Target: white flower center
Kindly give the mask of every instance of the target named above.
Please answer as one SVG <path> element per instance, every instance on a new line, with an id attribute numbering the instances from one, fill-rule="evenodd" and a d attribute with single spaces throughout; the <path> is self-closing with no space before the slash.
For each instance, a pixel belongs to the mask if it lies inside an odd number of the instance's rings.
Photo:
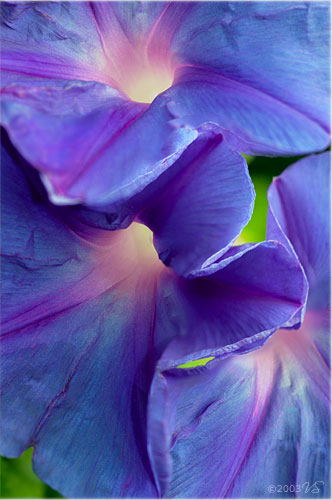
<path id="1" fill-rule="evenodd" d="M 161 93 L 170 87 L 173 81 L 173 75 L 165 68 L 156 68 L 151 67 L 147 68 L 144 68 L 138 72 L 138 74 L 131 78 L 129 81 L 124 84 L 123 90 L 130 99 L 137 102 L 146 103 L 150 103 Z"/>

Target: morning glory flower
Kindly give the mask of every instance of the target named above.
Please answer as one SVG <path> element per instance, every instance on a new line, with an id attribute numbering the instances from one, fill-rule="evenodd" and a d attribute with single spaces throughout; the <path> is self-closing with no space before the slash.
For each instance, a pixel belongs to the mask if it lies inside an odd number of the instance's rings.
<path id="1" fill-rule="evenodd" d="M 159 259 L 147 227 L 135 221 L 127 229 L 110 231 L 88 225 L 85 207 L 57 207 L 49 201 L 37 173 L 18 153 L 4 136 L 2 150 L 2 194 L 4 207 L 2 218 L 2 272 L 3 288 L 1 354 L 1 453 L 9 457 L 19 456 L 27 447 L 34 446 L 33 464 L 39 477 L 67 497 L 157 497 L 163 494 L 170 467 L 169 450 L 163 445 L 168 432 L 159 425 L 166 421 L 165 404 L 171 415 L 177 407 L 167 401 L 166 386 L 155 384 L 171 371 L 181 372 L 183 381 L 192 379 L 182 367 L 189 361 L 210 357 L 245 360 L 245 356 L 233 356 L 258 349 L 281 325 L 291 326 L 299 322 L 298 314 L 306 301 L 307 283 L 296 256 L 276 240 L 230 248 L 226 253 L 188 279 L 181 277 Z M 221 221 L 219 229 L 222 235 L 229 215 L 235 211 L 234 199 L 247 210 L 248 200 L 242 201 L 244 188 L 237 199 L 234 191 L 225 191 L 227 185 L 235 191 L 241 183 L 248 182 L 248 174 L 240 154 L 229 151 L 224 142 L 205 142 L 204 159 L 189 169 L 201 147 L 187 151 L 175 164 L 177 174 L 163 196 L 156 198 L 141 214 L 141 220 L 149 219 L 162 240 L 170 236 L 169 221 L 185 219 L 183 239 L 179 233 L 173 258 L 190 270 L 195 268 L 196 241 L 204 240 L 208 233 L 201 233 L 197 211 L 207 212 L 211 218 L 208 230 L 214 232 L 214 220 Z M 219 192 L 219 196 L 201 196 L 198 186 L 204 185 L 203 178 Z M 217 457 L 220 450 L 208 442 L 196 441 L 212 457 Z M 182 436 L 189 436 L 203 421 L 203 415 L 188 424 Z M 203 399 L 210 393 L 216 378 L 203 387 L 198 384 Z M 204 415 L 214 415 L 217 408 L 211 400 Z M 176 491 L 183 497 L 189 492 L 186 482 Z M 188 461 L 186 475 L 202 452 Z M 225 420 L 231 422 L 237 415 L 228 413 Z M 183 252 L 187 237 L 192 248 Z M 227 452 L 233 452 L 233 442 L 229 439 Z M 205 175 L 188 176 L 192 169 Z M 225 167 L 221 169 L 224 152 L 228 160 Z M 192 203 L 193 197 L 198 197 L 198 206 Z M 175 467 L 174 481 L 180 481 Z M 243 429 L 239 427 L 235 434 L 238 438 Z M 155 396 L 163 399 L 155 405 Z M 165 209 L 172 205 L 171 214 Z M 190 209 L 195 216 L 191 222 Z"/>
<path id="2" fill-rule="evenodd" d="M 2 44 L 2 121 L 13 143 L 27 160 L 39 170 L 53 202 L 60 204 L 84 203 L 102 214 L 96 223 L 110 229 L 128 226 L 140 210 L 131 200 L 152 183 L 156 184 L 197 137 L 197 128 L 207 121 L 220 125 L 224 137 L 239 151 L 250 154 L 279 155 L 302 154 L 325 149 L 329 142 L 329 73 L 329 2 L 18 2 L 3 3 Z"/>
<path id="3" fill-rule="evenodd" d="M 268 237 L 282 241 L 300 260 L 309 284 L 308 304 L 301 329 L 282 329 L 275 333 L 260 349 L 240 356 L 236 355 L 210 361 L 206 366 L 189 370 L 167 370 L 168 348 L 164 352 L 154 378 L 149 403 L 148 438 L 152 467 L 158 479 L 159 491 L 170 497 L 254 498 L 297 497 L 330 497 L 330 202 L 330 152 L 303 159 L 287 169 L 282 175 L 274 180 L 269 191 Z M 177 350 L 177 340 L 171 348 Z M 275 275 L 273 282 L 279 278 Z"/>

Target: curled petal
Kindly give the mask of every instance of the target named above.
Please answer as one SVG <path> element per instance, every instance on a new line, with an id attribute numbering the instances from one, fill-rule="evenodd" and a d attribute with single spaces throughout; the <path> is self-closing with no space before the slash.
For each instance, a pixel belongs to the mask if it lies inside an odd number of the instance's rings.
<path id="1" fill-rule="evenodd" d="M 185 152 L 164 177 L 157 180 L 158 186 L 150 185 L 149 190 L 149 201 L 146 208 L 138 216 L 154 233 L 154 243 L 162 261 L 176 270 L 178 274 L 193 276 L 203 268 L 226 252 L 250 219 L 254 201 L 254 190 L 243 157 L 229 148 L 223 139 L 218 128 L 213 126 L 206 126 L 198 130 L 199 137 Z M 164 190 L 160 189 L 164 183 Z"/>
<path id="2" fill-rule="evenodd" d="M 188 120 L 191 114 L 193 122 L 206 120 L 206 115 L 230 132 L 241 151 L 253 154 L 299 154 L 323 149 L 329 144 L 330 114 L 329 5 L 324 2 L 311 3 L 277 2 L 217 2 L 212 5 L 207 3 L 194 3 L 190 5 L 174 5 L 166 11 L 154 33 L 155 44 L 165 32 L 170 34 L 169 45 L 179 63 L 174 85 L 167 93 L 173 101 L 171 110 L 187 110 Z"/>
<path id="3" fill-rule="evenodd" d="M 49 191 L 52 201 L 58 204 L 82 203 L 98 210 L 113 214 L 113 227 L 128 225 L 130 221 L 124 221 L 127 215 L 121 212 L 121 205 L 140 191 L 164 172 L 182 153 L 197 136 L 197 132 L 189 128 L 175 128 L 171 122 L 173 118 L 164 104 L 155 103 L 148 110 L 145 104 L 131 102 L 116 90 L 103 84 L 87 82 L 71 82 L 52 80 L 46 84 L 41 81 L 35 83 L 33 88 L 28 84 L 11 85 L 5 88 L 4 92 L 2 121 L 12 141 L 29 162 L 38 168 Z"/>
<path id="4" fill-rule="evenodd" d="M 187 370 L 156 371 L 149 398 L 149 452 L 160 492 L 167 497 L 196 498 L 252 498 L 313 496 L 328 497 L 330 493 L 329 469 L 330 423 L 329 418 L 330 374 L 313 342 L 311 319 L 307 318 L 301 331 L 286 330 L 275 333 L 261 349 L 240 356 L 234 355 L 218 362 L 211 362 L 203 368 Z"/>
<path id="5" fill-rule="evenodd" d="M 330 152 L 305 158 L 290 167 L 274 180 L 268 192 L 269 208 L 267 230 L 267 237 L 280 241 L 295 251 L 304 269 L 309 282 L 309 300 L 308 307 L 322 309 L 328 307 L 330 300 Z"/>
<path id="6" fill-rule="evenodd" d="M 252 384 L 255 379 L 255 374 L 243 372 L 240 378 L 232 370 L 230 376 L 227 371 L 225 380 L 217 379 L 223 375 L 218 366 L 232 366 L 233 359 L 240 359 L 237 366 L 241 367 L 242 354 L 259 350 L 280 325 L 291 326 L 299 311 L 303 308 L 307 295 L 307 283 L 297 258 L 283 246 L 275 242 L 264 242 L 232 248 L 221 260 L 202 271 L 202 276 L 192 280 L 177 279 L 161 276 L 155 324 L 155 343 L 166 348 L 157 366 L 150 393 L 148 420 L 148 450 L 155 479 L 160 495 L 168 494 L 173 472 L 171 451 L 178 436 L 178 428 L 174 428 L 177 409 L 183 409 L 186 414 L 183 432 L 179 432 L 179 442 L 192 434 L 206 416 L 219 411 L 222 406 L 226 389 L 233 395 L 235 380 L 242 392 L 238 399 L 234 396 L 230 407 L 223 415 L 223 425 L 233 421 L 230 413 L 241 404 L 241 411 L 237 414 L 242 426 L 239 431 L 230 428 L 222 439 L 222 458 L 226 452 L 231 463 L 238 436 L 242 436 L 248 419 L 255 405 L 255 397 L 252 393 Z M 194 480 L 191 489 L 183 485 L 191 475 L 189 465 L 191 452 L 182 457 L 189 474 L 182 471 L 183 483 L 179 477 L 179 489 L 169 494 L 184 497 L 221 497 L 225 491 L 224 485 L 218 490 L 205 481 L 201 489 Z M 221 470 L 227 483 L 229 469 L 233 466 L 227 461 L 222 467 L 220 460 L 217 465 L 220 470 L 212 480 L 219 481 Z M 203 433 L 197 440 L 207 450 L 210 458 L 202 458 L 208 470 L 211 463 L 211 446 L 206 446 Z M 192 368 L 186 366 L 187 362 L 210 359 L 207 366 Z M 205 384 L 217 391 L 217 396 L 206 397 Z M 212 436 L 207 428 L 208 441 Z M 196 400 L 199 406 L 197 413 L 195 408 Z"/>
<path id="7" fill-rule="evenodd" d="M 177 277 L 173 271 L 165 268 L 137 237 L 134 225 L 126 230 L 111 232 L 89 227 L 79 232 L 67 216 L 71 208 L 56 207 L 41 196 L 26 171 L 23 160 L 7 145 L 3 152 L 3 199 L 5 207 L 2 247 L 3 306 L 1 383 L 2 401 L 1 424 L 3 429 L 2 454 L 16 457 L 29 446 L 34 446 L 34 467 L 40 478 L 67 496 L 156 497 L 159 481 L 154 462 L 151 467 L 147 452 L 146 403 L 156 363 L 167 346 L 157 370 L 178 371 L 177 364 L 202 357 L 208 352 L 221 360 L 234 352 L 243 353 L 262 345 L 280 323 L 289 322 L 303 299 L 303 276 L 293 255 L 278 243 L 264 243 L 229 251 L 221 261 L 205 269 L 201 277 L 190 280 Z M 283 270 L 281 283 L 273 283 L 272 275 Z M 162 405 L 154 413 L 155 418 L 164 411 Z"/>
<path id="8" fill-rule="evenodd" d="M 211 260 L 215 259 L 227 250 L 250 218 L 253 206 L 254 193 L 244 159 L 227 147 L 217 126 L 205 125 L 196 130 L 185 127 L 175 128 L 172 116 L 167 109 L 167 103 L 161 96 L 147 109 L 146 105 L 128 101 L 117 91 L 101 84 L 80 82 L 54 82 L 46 88 L 41 83 L 38 91 L 22 85 L 19 101 L 12 85 L 7 88 L 7 99 L 3 104 L 3 120 L 11 138 L 32 164 L 37 165 L 52 201 L 57 204 L 81 204 L 93 209 L 85 212 L 86 223 L 107 229 L 127 227 L 136 215 L 153 230 L 157 249 L 162 260 L 183 275 L 194 273 Z M 19 102 L 24 94 L 25 105 Z M 197 239 L 197 233 L 205 236 Z"/>
<path id="9" fill-rule="evenodd" d="M 150 274 L 137 265 L 137 254 L 132 237 L 125 231 L 94 231 L 87 240 L 67 228 L 53 205 L 44 202 L 11 153 L 5 150 L 2 155 L 3 200 L 5 208 L 2 231 L 2 326 L 1 349 L 1 453 L 10 457 L 19 456 L 28 446 L 34 446 L 34 467 L 39 477 L 66 496 L 107 497 L 156 497 L 156 492 L 145 447 L 145 406 L 150 380 L 151 345 L 149 335 L 153 318 L 156 273 Z"/>
<path id="10" fill-rule="evenodd" d="M 280 244 L 276 242 L 263 242 L 246 246 L 225 254 L 220 263 L 214 264 L 202 271 L 202 276 L 189 280 L 162 275 L 159 290 L 160 305 L 156 318 L 156 338 L 171 338 L 170 332 L 176 328 L 178 338 L 168 348 L 159 363 L 163 369 L 169 369 L 194 360 L 209 357 L 225 358 L 233 352 L 247 352 L 263 345 L 267 338 L 281 325 L 291 326 L 294 318 L 305 303 L 307 295 L 307 284 L 297 259 Z"/>

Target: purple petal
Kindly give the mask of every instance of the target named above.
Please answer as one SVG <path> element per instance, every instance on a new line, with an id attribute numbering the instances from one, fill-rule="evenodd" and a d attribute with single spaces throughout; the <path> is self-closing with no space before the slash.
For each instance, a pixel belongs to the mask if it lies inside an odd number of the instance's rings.
<path id="1" fill-rule="evenodd" d="M 81 203 L 103 213 L 105 228 L 127 227 L 136 215 L 153 230 L 158 251 L 163 261 L 172 266 L 181 274 L 188 274 L 196 271 L 210 259 L 214 259 L 226 251 L 239 234 L 251 215 L 254 193 L 243 157 L 230 150 L 222 140 L 219 128 L 211 125 L 195 130 L 174 127 L 171 116 L 161 96 L 147 110 L 145 105 L 128 101 L 115 90 L 101 84 L 80 82 L 72 83 L 54 81 L 45 91 L 45 84 L 40 84 L 39 92 L 24 85 L 7 87 L 7 99 L 3 104 L 3 119 L 13 142 L 30 162 L 38 167 L 54 203 Z M 24 97 L 24 105 L 17 101 L 18 87 Z M 197 238 L 198 233 L 205 237 Z"/>
<path id="2" fill-rule="evenodd" d="M 160 363 L 165 370 L 190 361 L 208 357 L 224 358 L 234 351 L 245 352 L 259 347 L 281 325 L 291 326 L 293 317 L 303 308 L 307 294 L 307 284 L 297 259 L 280 244 L 275 242 L 264 242 L 250 245 L 244 249 L 237 247 L 237 253 L 233 252 L 227 253 L 219 264 L 212 265 L 201 272 L 202 276 L 196 279 L 188 280 L 168 275 L 161 276 L 159 291 L 160 306 L 156 314 L 156 339 L 171 339 L 175 324 L 179 337 L 169 346 Z"/>
<path id="3" fill-rule="evenodd" d="M 121 205 L 140 191 L 164 172 L 180 156 L 183 151 L 197 136 L 197 132 L 187 128 L 176 129 L 171 122 L 173 117 L 162 103 L 156 102 L 148 108 L 145 104 L 131 102 L 116 90 L 98 83 L 55 81 L 46 82 L 38 81 L 32 89 L 29 84 L 10 85 L 5 90 L 2 119 L 12 141 L 29 162 L 38 168 L 51 194 L 51 199 L 56 203 L 83 203 L 98 210 L 113 212 L 114 218 L 114 227 L 121 225 L 128 214 L 121 213 Z"/>
<path id="4" fill-rule="evenodd" d="M 94 17 L 89 3 L 73 3 L 63 4 L 51 2 L 34 3 L 22 2 L 14 4 L 9 2 L 2 5 L 2 12 L 3 22 L 1 31 L 2 45 L 1 49 L 2 57 L 2 80 L 4 84 L 22 79 L 41 78 L 50 78 L 92 81 L 107 83 L 111 81 L 106 70 L 107 63 Z"/>
<path id="5" fill-rule="evenodd" d="M 150 186 L 150 192 L 154 189 L 153 195 L 150 194 L 147 208 L 139 215 L 139 219 L 154 232 L 154 242 L 162 261 L 175 269 L 177 273 L 183 275 L 194 274 L 209 263 L 221 256 L 238 236 L 249 220 L 253 208 L 254 192 L 244 159 L 238 154 L 228 148 L 216 126 L 201 128 L 199 138 L 186 151 L 167 174 L 167 179 L 158 179 L 159 189 Z"/>
<path id="6" fill-rule="evenodd" d="M 214 387 L 216 377 L 220 360 L 228 364 L 228 358 L 237 358 L 236 354 L 243 354 L 261 347 L 280 325 L 292 325 L 293 319 L 303 307 L 307 294 L 307 282 L 296 257 L 276 242 L 265 242 L 257 244 L 236 247 L 227 252 L 221 261 L 202 271 L 202 277 L 192 280 L 161 278 L 155 324 L 155 338 L 157 344 L 165 346 L 166 340 L 171 341 L 175 324 L 179 336 L 169 343 L 158 364 L 150 395 L 148 429 L 148 446 L 151 463 L 160 494 L 167 492 L 172 476 L 172 461 L 170 451 L 177 437 L 177 428 L 173 429 L 176 407 L 189 409 L 183 436 L 190 435 L 199 425 L 205 414 L 213 414 L 221 404 L 212 397 L 205 398 L 207 392 L 204 385 Z M 182 485 L 182 478 L 178 478 L 179 489 L 173 494 L 181 497 L 218 496 L 213 486 L 202 494 L 190 473 L 193 458 L 186 454 L 185 459 L 188 474 L 182 470 L 183 482 L 189 476 L 194 489 Z M 208 364 L 211 369 L 199 385 L 197 378 L 183 378 L 190 374 L 201 373 L 202 368 L 188 368 L 179 370 L 179 366 L 191 361 L 214 357 Z M 235 403 L 235 408 L 242 400 L 243 411 L 239 418 L 246 420 L 252 409 L 246 398 L 251 396 L 253 377 L 247 379 L 244 374 L 245 385 L 239 385 L 245 392 Z M 204 435 L 198 437 L 199 446 L 204 447 L 206 464 L 211 464 L 211 459 L 207 459 L 206 452 L 211 457 L 212 444 L 206 446 Z M 221 384 L 223 396 L 230 383 L 230 395 L 233 389 L 233 381 L 224 380 Z M 184 402 L 176 400 L 191 386 L 193 391 Z M 196 478 L 203 487 L 209 488 L 212 483 L 203 481 L 195 468 Z M 222 422 L 231 421 L 228 412 Z M 199 404 L 199 411 L 195 410 L 196 397 Z M 233 442 L 237 439 L 232 428 Z M 228 444 L 233 453 L 232 440 Z M 207 443 L 211 436 L 207 434 Z M 217 480 L 219 473 L 212 480 Z"/>
<path id="7" fill-rule="evenodd" d="M 87 241 L 69 229 L 57 215 L 53 206 L 45 204 L 18 165 L 5 151 L 2 157 L 4 206 L 2 236 L 2 278 L 3 282 L 2 311 L 1 381 L 2 399 L 1 417 L 2 453 L 11 457 L 20 455 L 27 447 L 34 446 L 34 467 L 40 478 L 67 496 L 108 497 L 155 497 L 156 493 L 145 446 L 145 403 L 149 387 L 152 359 L 150 332 L 154 314 L 154 293 L 156 274 L 147 260 L 139 263 L 133 231 L 95 232 Z"/>
<path id="8" fill-rule="evenodd" d="M 115 90 L 101 84 L 80 82 L 70 83 L 54 81 L 48 87 L 41 83 L 32 90 L 24 84 L 8 86 L 3 107 L 3 120 L 13 142 L 30 162 L 38 168 L 54 203 L 81 203 L 105 214 L 106 228 L 127 227 L 139 211 L 140 217 L 155 233 L 157 248 L 163 261 L 172 266 L 181 274 L 188 274 L 200 268 L 206 261 L 224 253 L 238 236 L 251 215 L 253 200 L 253 191 L 243 158 L 229 149 L 224 142 L 219 147 L 216 143 L 222 139 L 217 126 L 203 127 L 197 131 L 186 128 L 176 128 L 161 96 L 148 109 L 144 104 L 130 102 Z M 199 133 L 201 138 L 184 154 L 187 146 L 195 140 Z M 204 238 L 197 239 L 197 233 L 204 234 Z M 20 102 L 23 94 L 25 103 Z"/>
<path id="9" fill-rule="evenodd" d="M 330 139 L 328 131 L 305 113 L 301 112 L 273 96 L 257 88 L 228 77 L 197 67 L 185 67 L 178 71 L 175 85 L 164 94 L 170 99 L 168 107 L 172 113 L 180 115 L 178 123 L 188 123 L 195 127 L 206 121 L 212 121 L 218 123 L 222 126 L 225 137 L 239 150 L 245 153 L 253 155 L 261 154 L 270 155 L 301 154 L 315 150 L 323 149 L 329 144 Z"/>
<path id="10" fill-rule="evenodd" d="M 269 202 L 269 208 L 267 234 L 269 238 L 278 240 L 294 249 L 303 266 L 309 282 L 309 308 L 326 308 L 330 302 L 330 152 L 305 158 L 290 167 L 274 180 L 269 190 L 268 196 Z"/>
<path id="11" fill-rule="evenodd" d="M 179 72 L 174 85 L 168 94 L 173 100 L 172 111 L 187 109 L 187 115 L 192 117 L 194 123 L 209 120 L 215 121 L 237 137 L 238 144 L 244 152 L 260 154 L 294 154 L 323 149 L 329 144 L 330 112 L 329 4 L 322 2 L 313 3 L 275 2 L 217 2 L 212 5 L 204 2 L 191 4 L 190 8 L 180 3 L 167 10 L 154 33 L 155 44 L 165 31 L 171 33 L 170 49 L 178 62 Z"/>
<path id="12" fill-rule="evenodd" d="M 137 94 L 137 87 L 146 80 L 146 76 L 151 76 L 165 88 L 155 90 L 154 97 L 167 87 L 160 79 L 170 80 L 168 86 L 172 83 L 173 71 L 171 59 L 168 54 L 156 60 L 148 54 L 149 40 L 164 7 L 162 3 L 137 2 L 132 4 L 105 2 L 81 2 L 62 4 L 50 2 L 43 2 L 36 4 L 28 2 L 15 4 L 3 4 L 2 9 L 2 60 L 3 82 L 6 86 L 10 82 L 29 81 L 33 88 L 35 78 L 93 81 L 109 85 L 126 94 Z"/>
<path id="13" fill-rule="evenodd" d="M 109 85 L 128 95 L 150 75 L 171 80 L 156 92 L 155 96 L 170 85 L 175 74 L 174 86 L 164 95 L 171 100 L 169 106 L 182 122 L 199 125 L 205 121 L 214 121 L 224 128 L 226 136 L 239 148 L 249 153 L 272 154 L 290 154 L 322 149 L 329 143 L 329 7 L 327 3 L 277 3 L 247 2 L 185 3 L 166 4 L 160 3 L 69 3 L 64 6 L 51 1 L 37 4 L 4 5 L 3 47 L 2 52 L 4 83 L 26 81 L 34 88 L 34 78 L 61 79 L 95 81 Z"/>
<path id="14" fill-rule="evenodd" d="M 149 401 L 149 452 L 155 473 L 159 481 L 159 489 L 168 497 L 195 498 L 255 498 L 308 496 L 308 488 L 318 488 L 318 497 L 328 497 L 330 493 L 329 445 L 330 421 L 329 416 L 330 374 L 313 341 L 314 328 L 324 328 L 328 334 L 328 325 L 308 316 L 301 331 L 286 330 L 277 332 L 261 349 L 241 356 L 234 355 L 219 362 L 211 362 L 204 368 L 188 370 L 157 371 L 154 379 Z M 282 489 L 294 484 L 296 491 Z M 278 493 L 278 485 L 283 485 Z"/>
<path id="15" fill-rule="evenodd" d="M 158 366 L 176 369 L 177 364 L 213 352 L 213 356 L 224 358 L 232 352 L 246 352 L 261 345 L 279 325 L 290 320 L 303 301 L 303 276 L 294 256 L 277 243 L 262 243 L 227 253 L 223 262 L 211 265 L 221 267 L 214 275 L 206 269 L 202 278 L 187 280 L 175 276 L 174 272 L 163 267 L 151 245 L 148 252 L 134 225 L 127 230 L 110 232 L 88 227 L 78 233 L 67 216 L 71 209 L 61 210 L 43 199 L 25 171 L 28 167 L 14 150 L 3 155 L 4 207 L 2 248 L 3 258 L 2 398 L 3 454 L 16 456 L 29 446 L 35 446 L 34 466 L 40 478 L 67 496 L 103 496 L 108 497 L 157 496 L 146 448 L 146 402 L 156 361 L 165 347 L 173 340 Z M 279 272 L 282 276 L 279 284 L 272 281 Z M 176 335 L 182 339 L 177 347 Z"/>

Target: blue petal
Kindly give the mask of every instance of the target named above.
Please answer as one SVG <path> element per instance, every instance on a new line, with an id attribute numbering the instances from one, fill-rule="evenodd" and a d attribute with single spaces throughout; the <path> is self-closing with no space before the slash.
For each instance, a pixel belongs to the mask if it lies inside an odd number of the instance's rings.
<path id="1" fill-rule="evenodd" d="M 226 139 L 237 149 L 247 154 L 272 156 L 300 154 L 323 149 L 331 142 L 327 127 L 323 127 L 304 112 L 300 112 L 289 105 L 269 94 L 236 80 L 198 68 L 185 68 L 178 72 L 175 85 L 164 94 L 170 101 L 168 105 L 170 111 L 180 116 L 176 122 L 189 124 L 196 126 L 205 121 L 212 121 L 220 124 L 223 128 L 223 133 Z"/>
<path id="2" fill-rule="evenodd" d="M 187 147 L 197 136 L 197 132 L 188 128 L 176 129 L 171 122 L 173 118 L 162 101 L 156 101 L 148 109 L 146 104 L 130 102 L 118 91 L 102 84 L 89 82 L 51 80 L 46 83 L 40 80 L 32 88 L 28 82 L 8 86 L 3 101 L 2 121 L 7 130 L 12 141 L 24 157 L 41 172 L 53 202 L 63 204 L 83 203 L 93 208 L 113 214 L 113 226 L 129 225 L 130 220 L 125 220 L 128 214 L 121 211 L 121 206 L 171 166 Z"/>
<path id="3" fill-rule="evenodd" d="M 244 159 L 238 154 L 229 149 L 216 126 L 199 129 L 199 138 L 184 153 L 163 178 L 158 179 L 158 189 L 154 186 L 149 186 L 149 202 L 146 209 L 138 217 L 154 232 L 154 242 L 160 257 L 164 263 L 173 267 L 178 274 L 193 276 L 210 262 L 215 260 L 227 251 L 249 220 L 253 209 L 254 192 Z"/>
<path id="4" fill-rule="evenodd" d="M 233 374 L 227 375 L 217 388 L 219 401 L 214 398 L 206 387 L 214 388 L 218 377 L 220 360 L 229 364 L 228 358 L 237 359 L 237 355 L 247 353 L 261 347 L 277 328 L 283 324 L 290 326 L 305 302 L 307 295 L 307 282 L 296 257 L 283 246 L 275 242 L 264 242 L 258 244 L 236 247 L 227 252 L 220 261 L 202 270 L 200 278 L 189 280 L 161 277 L 155 323 L 155 339 L 157 344 L 166 348 L 158 364 L 150 394 L 148 429 L 148 446 L 152 467 L 160 494 L 167 493 L 172 477 L 172 460 L 170 452 L 177 437 L 177 429 L 173 428 L 176 409 L 187 411 L 184 427 L 184 437 L 191 434 L 200 424 L 205 414 L 214 414 L 227 396 L 228 384 L 231 395 L 234 391 Z M 202 455 L 203 466 L 198 455 L 191 456 L 191 451 L 185 453 L 183 468 L 181 463 L 181 477 L 175 473 L 179 487 L 169 494 L 181 497 L 221 497 L 223 490 L 217 494 L 210 480 L 203 480 L 198 467 L 209 472 L 215 455 L 208 429 L 203 436 L 199 435 L 195 443 L 204 448 Z M 253 406 L 248 404 L 247 398 L 254 400 L 251 394 L 254 377 L 250 374 L 241 376 L 235 375 L 236 382 L 244 392 L 233 404 L 238 412 L 238 406 L 242 401 L 243 409 L 238 418 L 247 419 Z M 239 439 L 232 426 L 223 443 L 222 457 L 215 466 L 223 473 L 222 461 L 225 453 L 229 453 L 231 458 L 234 451 L 233 443 Z M 187 368 L 183 365 L 194 360 L 201 360 L 208 358 L 216 358 L 208 363 L 209 375 L 202 375 L 202 383 L 198 384 L 200 375 L 206 368 Z M 230 424 L 231 414 L 226 412 L 222 421 Z M 211 481 L 218 481 L 219 474 L 215 473 Z M 197 456 L 197 469 L 191 465 Z M 187 388 L 192 388 L 192 392 L 187 396 Z M 174 338 L 174 325 L 178 338 Z M 197 412 L 195 407 L 197 400 L 199 405 Z M 191 476 L 191 469 L 196 477 Z"/>
<path id="5" fill-rule="evenodd" d="M 110 83 L 104 70 L 107 63 L 96 24 L 91 7 L 88 3 L 71 3 L 65 4 L 50 2 L 35 3 L 25 2 L 11 3 L 13 2 L 2 3 L 1 10 L 3 22 L 1 27 L 2 79 L 2 84 L 35 78 L 54 78 L 75 80 L 96 81 Z"/>
<path id="6" fill-rule="evenodd" d="M 65 4 L 44 1 L 37 4 L 29 2 L 2 3 L 2 14 L 3 22 L 1 26 L 3 83 L 16 82 L 23 79 L 30 80 L 33 86 L 33 78 L 50 78 L 91 81 L 102 83 L 118 88 L 118 77 L 122 77 L 121 64 L 125 68 L 136 63 L 136 56 L 141 53 L 138 47 L 148 38 L 164 7 L 163 2 L 132 2 L 128 4 L 121 2 L 115 4 L 111 2 L 69 2 Z M 141 60 L 141 65 L 145 62 Z"/>
<path id="7" fill-rule="evenodd" d="M 14 143 L 29 161 L 40 170 L 53 202 L 60 204 L 80 203 L 101 212 L 104 222 L 90 213 L 90 224 L 112 229 L 128 226 L 136 215 L 154 231 L 157 248 L 163 261 L 172 266 L 181 274 L 189 274 L 199 269 L 209 259 L 213 259 L 225 252 L 239 234 L 251 215 L 254 193 L 243 157 L 230 150 L 224 142 L 218 146 L 222 138 L 217 126 L 206 126 L 196 130 L 185 127 L 177 129 L 172 123 L 173 118 L 160 96 L 147 110 L 145 104 L 131 103 L 113 89 L 101 84 L 78 82 L 71 84 L 55 81 L 45 91 L 45 84 L 41 84 L 37 92 L 24 85 L 20 86 L 24 96 L 24 104 L 16 101 L 14 86 L 9 87 L 7 98 L 3 105 L 3 120 Z M 205 238 L 196 238 L 199 232 Z"/>
<path id="8" fill-rule="evenodd" d="M 156 275 L 137 265 L 133 242 L 126 231 L 95 233 L 87 240 L 68 229 L 51 205 L 45 204 L 14 159 L 4 150 L 2 158 L 3 199 L 4 205 L 2 243 L 2 267 L 3 293 L 2 301 L 1 426 L 1 452 L 9 457 L 17 456 L 29 446 L 34 446 L 34 467 L 40 478 L 67 496 L 106 497 L 155 497 L 156 493 L 145 445 L 145 406 L 150 380 L 151 348 L 150 333 L 154 312 L 154 292 Z"/>
<path id="9" fill-rule="evenodd" d="M 3 276 L 2 383 L 2 421 L 3 428 L 2 453 L 16 457 L 28 446 L 35 446 L 34 467 L 41 478 L 67 496 L 103 496 L 107 497 L 156 496 L 157 492 L 146 449 L 146 401 L 156 361 L 166 346 L 173 340 L 158 366 L 177 370 L 176 364 L 211 353 L 218 358 L 225 358 L 232 352 L 247 352 L 260 346 L 279 325 L 290 320 L 305 299 L 303 275 L 294 256 L 278 243 L 263 243 L 227 252 L 223 260 L 205 269 L 200 278 L 191 280 L 176 277 L 174 272 L 163 267 L 158 258 L 138 248 L 132 229 L 112 232 L 88 228 L 78 233 L 67 216 L 70 208 L 64 211 L 44 200 L 19 165 L 26 169 L 27 165 L 11 151 L 12 159 L 5 150 L 3 158 L 4 200 Z"/>
<path id="10" fill-rule="evenodd" d="M 240 149 L 249 153 L 272 154 L 292 154 L 322 149 L 329 143 L 329 70 L 329 4 L 323 2 L 307 3 L 217 2 L 213 4 L 197 3 L 90 3 L 78 3 L 63 5 L 46 2 L 40 4 L 4 5 L 3 45 L 2 66 L 4 73 L 3 84 L 25 82 L 34 88 L 36 79 L 57 79 L 97 81 L 125 91 L 123 81 L 127 78 L 135 79 L 134 72 L 148 61 L 152 66 L 161 61 L 176 71 L 173 87 L 164 96 L 171 100 L 168 108 L 179 114 L 182 122 L 199 125 L 205 121 L 214 121 L 224 128 L 224 134 Z"/>
<path id="11" fill-rule="evenodd" d="M 160 304 L 156 316 L 156 341 L 161 343 L 174 338 L 174 328 L 179 338 L 169 345 L 167 352 L 159 362 L 165 370 L 190 361 L 208 357 L 224 358 L 235 352 L 246 352 L 261 346 L 274 331 L 282 325 L 292 326 L 293 318 L 303 307 L 307 294 L 307 284 L 297 259 L 280 244 L 275 242 L 264 242 L 250 245 L 244 249 L 237 247 L 237 251 L 228 252 L 219 263 L 212 265 L 201 271 L 201 277 L 189 280 L 165 274 L 161 276 L 158 299 Z"/>
<path id="12" fill-rule="evenodd" d="M 286 330 L 275 333 L 261 349 L 241 356 L 234 355 L 219 362 L 211 362 L 203 368 L 188 370 L 157 371 L 152 386 L 149 402 L 149 452 L 161 492 L 167 497 L 194 498 L 249 498 L 312 497 L 314 492 L 317 497 L 330 497 L 330 447 L 329 388 L 330 373 L 312 341 L 316 333 L 312 331 L 311 318 L 307 319 L 301 331 Z M 329 325 L 324 325 L 325 335 Z"/>
<path id="13" fill-rule="evenodd" d="M 267 234 L 270 239 L 278 240 L 294 249 L 303 266 L 309 282 L 309 298 L 308 307 L 323 309 L 328 307 L 330 302 L 330 232 L 331 228 L 330 217 L 330 152 L 308 157 L 291 166 L 273 181 L 268 193 L 269 207 Z"/>
<path id="14" fill-rule="evenodd" d="M 231 133 L 237 136 L 237 141 L 243 152 L 259 154 L 295 154 L 324 149 L 329 142 L 330 112 L 329 4 L 325 2 L 306 3 L 302 2 L 218 2 L 211 4 L 202 2 L 186 5 L 174 5 L 166 11 L 154 34 L 155 44 L 165 31 L 171 32 L 170 48 L 179 63 L 179 72 L 174 85 L 167 94 L 173 99 L 172 109 L 187 110 L 188 118 L 192 115 L 193 122 L 209 120 L 216 121 Z M 171 27 L 172 21 L 177 27 Z"/>

